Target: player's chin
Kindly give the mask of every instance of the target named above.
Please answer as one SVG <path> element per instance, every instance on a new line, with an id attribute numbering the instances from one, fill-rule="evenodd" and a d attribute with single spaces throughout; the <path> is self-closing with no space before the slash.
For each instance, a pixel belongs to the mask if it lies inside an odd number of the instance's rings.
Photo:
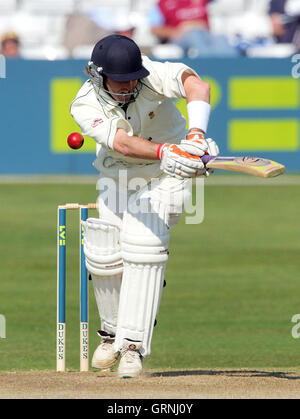
<path id="1" fill-rule="evenodd" d="M 128 94 L 130 95 L 123 96 L 123 100 L 122 101 L 124 104 L 129 102 L 131 100 L 132 96 L 132 94 Z"/>
<path id="2" fill-rule="evenodd" d="M 122 104 L 124 104 L 128 103 L 131 99 L 132 95 L 130 94 L 128 95 L 123 96 L 119 95 L 114 95 L 113 98 L 118 102 Z"/>

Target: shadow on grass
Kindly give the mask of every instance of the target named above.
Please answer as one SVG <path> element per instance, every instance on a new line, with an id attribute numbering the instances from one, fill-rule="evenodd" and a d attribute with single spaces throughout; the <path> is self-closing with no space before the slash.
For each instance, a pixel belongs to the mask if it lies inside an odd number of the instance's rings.
<path id="1" fill-rule="evenodd" d="M 275 371 L 247 370 L 187 370 L 183 371 L 170 371 L 150 373 L 149 374 L 150 377 L 170 377 L 196 375 L 220 375 L 234 377 L 270 377 L 282 379 L 295 380 L 300 380 L 300 376 L 295 376 L 293 372 L 289 371 L 287 372 Z"/>

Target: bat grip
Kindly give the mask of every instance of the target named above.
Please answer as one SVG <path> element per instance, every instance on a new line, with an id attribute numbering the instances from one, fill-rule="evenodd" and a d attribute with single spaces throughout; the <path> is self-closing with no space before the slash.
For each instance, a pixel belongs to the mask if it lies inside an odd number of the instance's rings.
<path id="1" fill-rule="evenodd" d="M 217 156 L 207 155 L 203 155 L 201 158 L 202 162 L 205 164 L 206 164 L 211 160 L 215 158 Z"/>

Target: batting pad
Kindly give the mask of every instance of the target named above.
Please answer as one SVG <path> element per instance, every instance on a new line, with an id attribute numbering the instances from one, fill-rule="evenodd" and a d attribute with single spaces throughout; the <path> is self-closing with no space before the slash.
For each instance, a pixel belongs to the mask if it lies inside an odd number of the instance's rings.
<path id="1" fill-rule="evenodd" d="M 110 334 L 115 334 L 116 330 L 118 312 L 119 298 L 122 278 L 123 264 L 120 250 L 119 237 L 119 229 L 114 225 L 106 221 L 94 218 L 90 218 L 82 222 L 84 230 L 84 250 L 87 269 L 91 273 L 95 297 L 101 322 L 101 329 Z"/>
<path id="2" fill-rule="evenodd" d="M 124 214 L 122 230 L 120 236 L 122 251 L 122 256 L 124 261 L 139 263 L 157 263 L 166 262 L 168 259 L 168 248 L 170 236 L 170 232 L 168 227 L 165 222 L 164 209 L 164 205 L 158 203 L 157 208 L 151 212 L 132 214 L 128 212 Z"/>
<path id="3" fill-rule="evenodd" d="M 121 350 L 124 338 L 142 342 L 141 354 L 147 357 L 150 353 L 151 341 L 155 319 L 159 309 L 164 279 L 165 267 L 168 259 L 169 229 L 165 222 L 165 218 L 164 213 L 166 209 L 164 205 L 160 205 L 150 212 L 133 214 L 128 212 L 124 213 L 122 229 L 120 237 L 123 261 L 124 265 L 119 304 L 118 323 L 115 344 L 115 351 Z"/>
<path id="4" fill-rule="evenodd" d="M 110 334 L 115 335 L 117 323 L 118 315 L 119 298 L 122 279 L 122 274 L 118 274 L 116 275 L 107 277 L 103 277 L 92 275 L 92 279 L 95 297 L 101 322 L 101 329 Z"/>
<path id="5" fill-rule="evenodd" d="M 84 251 L 86 262 L 86 267 L 90 273 L 99 276 L 113 276 L 123 272 L 123 263 L 120 249 L 119 238 L 119 231 L 118 227 L 106 221 L 95 218 L 89 218 L 85 221 L 81 221 L 84 229 Z"/>
<path id="6" fill-rule="evenodd" d="M 114 347 L 115 351 L 119 351 L 123 344 L 123 339 L 129 339 L 135 341 L 142 341 L 142 346 L 140 352 L 144 357 L 149 356 L 151 351 L 151 342 L 156 315 L 157 315 L 162 293 L 165 268 L 165 263 L 157 264 L 135 264 L 124 262 L 124 269 L 119 304 L 118 319 Z"/>

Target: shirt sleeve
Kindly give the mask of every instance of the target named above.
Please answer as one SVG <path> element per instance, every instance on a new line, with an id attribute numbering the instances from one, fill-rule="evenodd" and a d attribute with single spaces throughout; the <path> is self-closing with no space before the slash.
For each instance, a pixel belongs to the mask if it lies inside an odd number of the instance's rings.
<path id="1" fill-rule="evenodd" d="M 144 57 L 145 67 L 150 71 L 150 75 L 147 79 L 153 88 L 160 94 L 166 97 L 171 98 L 185 98 L 186 96 L 182 82 L 182 75 L 185 71 L 200 78 L 199 76 L 193 69 L 182 63 L 167 62 L 159 62 L 150 60 L 148 57 Z"/>
<path id="2" fill-rule="evenodd" d="M 118 128 L 124 129 L 128 135 L 133 135 L 133 131 L 131 125 L 124 118 L 117 116 L 109 116 L 109 113 L 102 109 L 101 105 L 97 103 L 96 98 L 94 101 L 94 94 L 92 91 L 93 96 L 91 97 L 90 93 L 86 94 L 82 96 L 78 95 L 72 103 L 70 108 L 70 112 L 72 116 L 81 129 L 82 134 L 91 137 L 99 144 L 110 150 L 113 150 L 113 143 L 116 132 Z"/>

